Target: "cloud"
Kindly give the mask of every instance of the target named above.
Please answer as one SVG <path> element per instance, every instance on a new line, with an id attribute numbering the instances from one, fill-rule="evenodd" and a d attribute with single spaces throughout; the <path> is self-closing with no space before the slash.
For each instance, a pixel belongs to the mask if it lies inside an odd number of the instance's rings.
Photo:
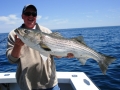
<path id="1" fill-rule="evenodd" d="M 22 22 L 21 18 L 18 18 L 16 15 L 12 14 L 11 15 L 5 16 L 0 16 L 0 22 L 4 24 L 8 24 L 13 25 L 17 23 Z"/>
<path id="2" fill-rule="evenodd" d="M 43 17 L 39 15 L 38 15 L 37 18 L 37 20 L 39 20 Z"/>
<path id="3" fill-rule="evenodd" d="M 20 18 L 16 16 L 18 15 L 11 14 L 7 16 L 0 16 L 0 23 L 3 24 L 12 25 L 19 24 L 20 24 L 24 21 Z M 39 15 L 38 15 L 37 18 L 37 20 L 39 20 L 43 17 Z"/>
<path id="4" fill-rule="evenodd" d="M 68 20 L 67 19 L 63 20 L 65 19 L 55 19 L 51 21 L 57 24 L 64 24 L 68 22 Z"/>
<path id="5" fill-rule="evenodd" d="M 48 16 L 43 19 L 46 19 L 46 21 L 49 17 Z"/>
<path id="6" fill-rule="evenodd" d="M 44 20 L 48 20 L 49 17 L 47 17 L 49 16 L 43 17 L 40 15 L 38 15 L 37 18 L 37 20 L 43 19 Z"/>
<path id="7" fill-rule="evenodd" d="M 112 15 L 105 15 L 105 17 L 113 19 L 116 18 Z"/>
<path id="8" fill-rule="evenodd" d="M 94 16 L 87 15 L 86 17 L 88 18 L 92 18 Z"/>

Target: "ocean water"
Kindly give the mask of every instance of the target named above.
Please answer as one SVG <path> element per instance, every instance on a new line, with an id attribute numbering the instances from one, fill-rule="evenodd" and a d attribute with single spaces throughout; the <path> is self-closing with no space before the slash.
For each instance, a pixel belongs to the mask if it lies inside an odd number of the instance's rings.
<path id="1" fill-rule="evenodd" d="M 103 75 L 100 69 L 98 64 L 95 60 L 91 59 L 88 59 L 85 65 L 82 65 L 77 59 L 73 58 L 69 59 L 67 58 L 63 58 L 59 59 L 55 58 L 56 67 L 57 71 L 70 72 L 85 72 L 86 74 L 96 85 L 98 87 L 102 90 L 120 90 L 120 26 L 112 26 L 108 27 L 100 27 L 86 28 L 82 28 L 64 29 L 52 30 L 53 32 L 57 32 L 61 33 L 64 37 L 69 38 L 80 36 L 83 36 L 84 38 L 85 43 L 90 47 L 97 51 L 98 52 L 115 57 L 116 59 L 113 63 L 109 65 L 106 75 Z M 16 70 L 16 64 L 10 64 L 7 59 L 5 53 L 6 49 L 7 37 L 8 33 L 0 33 L 0 72 L 15 72 Z"/>

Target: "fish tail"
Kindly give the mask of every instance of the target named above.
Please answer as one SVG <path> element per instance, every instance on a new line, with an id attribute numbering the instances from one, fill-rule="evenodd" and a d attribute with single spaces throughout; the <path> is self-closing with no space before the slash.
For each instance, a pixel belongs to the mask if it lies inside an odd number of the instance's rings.
<path id="1" fill-rule="evenodd" d="M 103 74 L 105 75 L 108 67 L 110 63 L 111 64 L 114 60 L 117 60 L 113 57 L 107 56 L 105 56 L 105 59 L 100 61 L 99 63 L 98 61 L 98 63 Z"/>

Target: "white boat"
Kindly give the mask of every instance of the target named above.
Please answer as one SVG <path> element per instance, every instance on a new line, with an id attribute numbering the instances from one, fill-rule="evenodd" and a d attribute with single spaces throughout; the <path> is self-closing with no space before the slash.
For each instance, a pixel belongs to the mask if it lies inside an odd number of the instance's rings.
<path id="1" fill-rule="evenodd" d="M 99 89 L 90 79 L 84 72 L 57 72 L 58 82 L 59 82 L 59 86 L 61 89 L 62 90 L 99 90 Z M 0 90 L 20 90 L 19 86 L 17 85 L 15 76 L 15 72 L 12 72 L 8 73 L 10 72 L 6 72 L 4 73 L 0 73 Z"/>

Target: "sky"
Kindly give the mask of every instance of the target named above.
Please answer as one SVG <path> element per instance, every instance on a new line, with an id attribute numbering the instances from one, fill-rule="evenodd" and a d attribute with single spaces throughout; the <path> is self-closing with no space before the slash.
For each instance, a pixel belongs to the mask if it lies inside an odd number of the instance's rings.
<path id="1" fill-rule="evenodd" d="M 7 33 L 16 28 L 20 26 L 23 22 L 21 15 L 23 7 L 28 4 L 32 4 L 36 6 L 38 13 L 37 19 L 37 23 L 48 28 L 52 30 L 56 29 L 60 29 L 79 28 L 93 27 L 110 26 L 120 26 L 120 0 L 1 0 L 0 3 L 0 10 L 1 8 L 0 17 L 0 33 Z"/>

